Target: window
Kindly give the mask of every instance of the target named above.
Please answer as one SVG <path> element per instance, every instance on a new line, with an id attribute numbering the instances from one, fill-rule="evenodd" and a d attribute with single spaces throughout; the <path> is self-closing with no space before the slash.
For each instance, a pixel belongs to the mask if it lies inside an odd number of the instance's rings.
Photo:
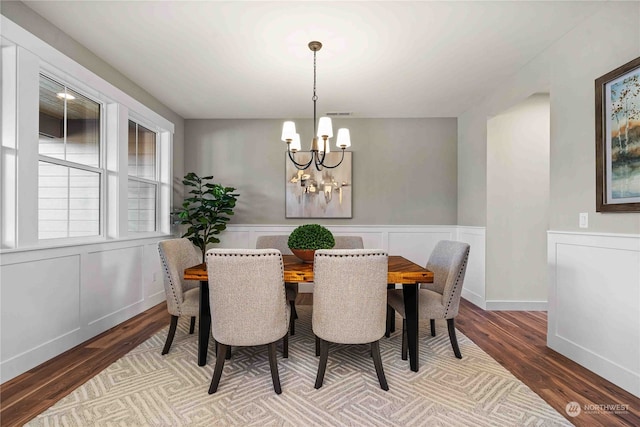
<path id="1" fill-rule="evenodd" d="M 89 236 L 97 236 L 101 234 L 100 214 L 101 210 L 101 184 L 103 173 L 101 166 L 101 105 L 85 96 L 50 78 L 41 74 L 39 92 L 39 138 L 38 151 L 39 155 L 38 178 L 38 239 L 44 239 Z"/>
<path id="2" fill-rule="evenodd" d="M 115 241 L 123 239 L 154 239 L 170 232 L 170 215 L 172 203 L 172 158 L 174 125 L 159 114 L 2 17 L 0 100 L 0 118 L 2 133 L 0 149 L 0 254 L 6 251 L 28 251 L 41 247 L 53 248 L 58 246 Z"/>
<path id="3" fill-rule="evenodd" d="M 158 190 L 159 186 L 157 164 L 157 133 L 135 122 L 130 120 L 128 138 L 128 228 L 128 232 L 152 232 L 158 230 L 156 226 Z"/>

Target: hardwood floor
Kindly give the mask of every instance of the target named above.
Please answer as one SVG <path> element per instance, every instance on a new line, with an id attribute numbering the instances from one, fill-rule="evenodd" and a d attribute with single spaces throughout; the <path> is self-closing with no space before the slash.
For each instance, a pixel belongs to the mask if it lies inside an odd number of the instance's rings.
<path id="1" fill-rule="evenodd" d="M 458 329 L 539 395 L 560 413 L 577 426 L 640 426 L 640 400 L 632 395 L 546 347 L 546 312 L 486 312 L 463 300 L 456 323 Z M 22 425 L 42 412 L 161 329 L 169 324 L 170 317 L 167 313 L 165 304 L 161 304 L 149 310 L 0 386 L 0 425 L 5 426 Z M 583 408 L 587 405 L 628 405 L 628 412 L 621 414 L 614 414 L 609 412 L 589 413 L 582 412 L 578 417 L 573 418 L 566 416 L 565 407 L 570 402 L 577 402 Z M 297 304 L 312 304 L 312 294 L 300 294 Z"/>

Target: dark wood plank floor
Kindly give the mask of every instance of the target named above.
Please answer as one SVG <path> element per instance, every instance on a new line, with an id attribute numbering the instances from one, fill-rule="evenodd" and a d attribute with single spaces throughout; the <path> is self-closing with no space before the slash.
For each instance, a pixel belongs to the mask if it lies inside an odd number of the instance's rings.
<path id="1" fill-rule="evenodd" d="M 632 395 L 546 347 L 546 312 L 489 312 L 482 310 L 463 300 L 456 323 L 457 328 L 574 424 L 578 426 L 640 426 L 640 400 Z M 169 316 L 163 303 L 0 386 L 0 425 L 5 426 L 22 425 L 39 414 L 158 331 L 169 324 Z M 624 415 L 605 412 L 587 414 L 583 412 L 576 418 L 566 417 L 566 404 L 573 401 L 583 405 L 598 405 L 615 404 L 628 405 L 629 409 Z M 300 294 L 298 304 L 312 304 L 312 294 Z"/>

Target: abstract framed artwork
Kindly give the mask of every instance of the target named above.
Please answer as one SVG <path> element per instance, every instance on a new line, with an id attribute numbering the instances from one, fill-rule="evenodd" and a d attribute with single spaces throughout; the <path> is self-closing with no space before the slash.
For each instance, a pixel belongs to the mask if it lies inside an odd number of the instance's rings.
<path id="1" fill-rule="evenodd" d="M 640 212 L 640 57 L 629 62 L 595 80 L 596 142 L 596 212 Z"/>
<path id="2" fill-rule="evenodd" d="M 305 170 L 298 171 L 285 152 L 285 188 L 286 218 L 352 218 L 352 152 L 344 152 L 344 160 L 337 168 L 323 168 L 320 172 L 312 165 Z M 343 152 L 331 152 L 326 154 L 326 163 L 330 165 L 338 164 Z M 311 158 L 311 152 L 297 152 L 293 155 L 298 163 L 307 163 Z"/>

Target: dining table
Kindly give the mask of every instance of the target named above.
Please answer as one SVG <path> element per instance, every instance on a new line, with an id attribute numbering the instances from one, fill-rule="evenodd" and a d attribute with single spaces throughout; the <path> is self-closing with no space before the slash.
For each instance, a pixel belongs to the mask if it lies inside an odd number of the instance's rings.
<path id="1" fill-rule="evenodd" d="M 388 258 L 388 287 L 393 288 L 397 283 L 402 285 L 405 310 L 408 350 L 409 355 L 410 369 L 417 373 L 419 369 L 418 338 L 418 292 L 420 283 L 433 283 L 433 272 L 401 256 L 391 255 Z M 211 320 L 207 269 L 205 262 L 185 269 L 183 279 L 200 281 L 199 318 L 198 345 L 198 366 L 206 366 L 209 339 L 211 332 Z M 314 279 L 313 263 L 305 263 L 294 255 L 283 255 L 283 282 L 298 283 L 312 283 Z"/>

